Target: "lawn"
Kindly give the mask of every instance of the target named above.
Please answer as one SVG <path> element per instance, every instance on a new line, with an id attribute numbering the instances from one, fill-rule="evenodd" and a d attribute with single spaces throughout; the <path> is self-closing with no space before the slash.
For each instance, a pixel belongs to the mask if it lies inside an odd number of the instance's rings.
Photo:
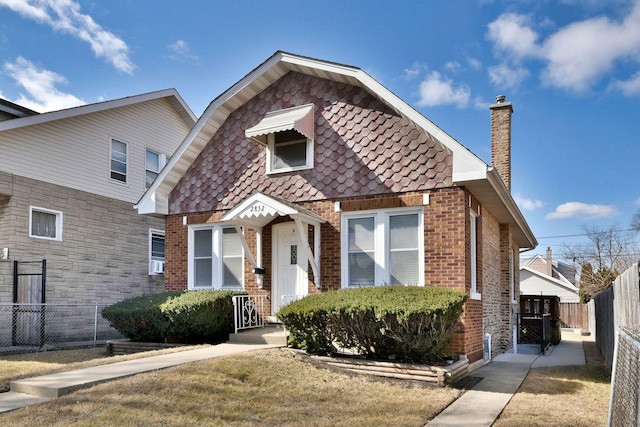
<path id="1" fill-rule="evenodd" d="M 66 426 L 118 425 L 139 426 L 145 425 L 278 426 L 422 426 L 459 396 L 464 390 L 449 387 L 445 388 L 399 380 L 384 380 L 366 376 L 352 375 L 311 363 L 306 356 L 284 349 L 274 349 L 213 359 L 118 380 L 73 393 L 51 402 L 0 415 L 0 425 L 39 425 Z M 609 373 L 594 343 L 584 342 L 587 366 L 579 366 L 532 369 L 520 388 L 494 425 L 499 426 L 606 426 L 610 385 Z M 0 381 L 8 382 L 17 370 L 24 376 L 59 370 L 105 363 L 102 348 L 68 352 L 56 352 L 0 357 Z M 110 362 L 142 355 L 132 355 L 105 359 Z M 23 372 L 22 368 L 35 370 L 28 375 Z"/>
<path id="2" fill-rule="evenodd" d="M 0 415 L 0 425 L 100 426 L 107 425 L 245 426 L 249 425 L 272 426 L 421 426 L 458 397 L 462 390 L 399 380 L 383 380 L 372 377 L 352 375 L 319 367 L 307 362 L 306 357 L 288 350 L 274 349 L 218 358 L 139 375 L 103 384 L 65 396 L 54 401 Z"/>
<path id="3" fill-rule="evenodd" d="M 583 343 L 585 351 L 586 365 L 531 369 L 522 385 L 494 424 L 495 427 L 518 426 L 547 426 L 552 425 L 557 427 L 582 426 L 580 427 L 601 426 L 607 425 L 610 390 L 610 374 L 594 342 L 587 341 Z"/>

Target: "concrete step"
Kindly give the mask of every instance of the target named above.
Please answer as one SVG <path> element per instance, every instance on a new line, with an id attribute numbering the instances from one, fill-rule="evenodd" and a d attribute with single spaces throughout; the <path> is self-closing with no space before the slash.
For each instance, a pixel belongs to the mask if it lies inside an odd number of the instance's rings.
<path id="1" fill-rule="evenodd" d="M 287 346 L 287 334 L 285 328 L 281 325 L 266 325 L 263 327 L 242 330 L 237 333 L 230 334 L 228 342 L 236 343 L 259 344 L 265 344 Z"/>

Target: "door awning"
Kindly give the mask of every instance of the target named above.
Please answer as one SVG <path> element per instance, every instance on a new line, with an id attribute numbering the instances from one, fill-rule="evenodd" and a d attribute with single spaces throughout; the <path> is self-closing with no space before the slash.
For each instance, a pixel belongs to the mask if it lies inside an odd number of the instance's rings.
<path id="1" fill-rule="evenodd" d="M 263 271 L 262 260 L 262 228 L 276 218 L 282 216 L 289 216 L 295 223 L 298 229 L 303 249 L 307 252 L 308 260 L 313 272 L 315 285 L 320 288 L 320 224 L 327 222 L 317 214 L 288 202 L 256 192 L 225 214 L 219 221 L 234 225 L 240 237 L 245 253 L 254 269 L 254 272 Z M 256 256 L 254 256 L 240 227 L 250 228 L 256 230 Z M 313 225 L 314 241 L 314 248 L 312 249 L 308 237 L 308 225 Z M 258 273 L 258 286 L 262 288 L 262 273 Z"/>
<path id="2" fill-rule="evenodd" d="M 305 223 L 313 225 L 318 225 L 325 222 L 319 215 L 288 202 L 268 196 L 260 192 L 256 192 L 223 216 L 220 221 L 228 222 L 254 229 L 260 229 L 277 217 L 282 216 L 289 216 L 300 219 Z"/>
<path id="3" fill-rule="evenodd" d="M 270 112 L 268 112 L 265 116 L 257 125 L 245 130 L 245 135 L 264 145 L 267 145 L 267 135 L 277 132 L 288 130 L 295 130 L 301 134 L 308 138 L 313 139 L 314 127 L 314 104 L 309 104 Z"/>

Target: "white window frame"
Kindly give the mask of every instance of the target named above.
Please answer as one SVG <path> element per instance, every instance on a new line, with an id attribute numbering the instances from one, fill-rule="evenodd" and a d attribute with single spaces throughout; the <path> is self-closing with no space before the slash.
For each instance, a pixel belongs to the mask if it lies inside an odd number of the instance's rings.
<path id="1" fill-rule="evenodd" d="M 56 241 L 62 241 L 63 229 L 63 212 L 55 210 L 34 206 L 29 206 L 29 237 L 39 239 L 49 240 Z M 36 235 L 32 233 L 33 217 L 33 211 L 46 214 L 55 215 L 56 219 L 55 224 L 56 232 L 54 237 Z"/>
<path id="2" fill-rule="evenodd" d="M 128 185 L 129 177 L 129 144 L 117 138 L 110 138 L 109 143 L 109 178 L 111 182 L 116 183 L 122 185 Z M 122 163 L 121 161 L 113 158 L 113 145 L 114 141 L 125 145 L 125 162 L 124 160 L 125 169 L 124 176 L 125 180 L 123 181 L 115 179 L 110 175 L 113 173 L 122 174 L 122 172 L 116 171 L 111 167 L 111 162 L 115 160 L 116 161 Z"/>
<path id="3" fill-rule="evenodd" d="M 399 208 L 359 211 L 342 213 L 341 218 L 341 288 L 355 288 L 349 285 L 349 239 L 348 220 L 374 217 L 374 259 L 375 263 L 374 286 L 381 286 L 390 284 L 390 272 L 388 268 L 390 264 L 390 244 L 388 236 L 390 227 L 390 217 L 395 215 L 418 214 L 418 281 L 417 286 L 425 286 L 424 267 L 424 212 L 422 208 L 408 207 L 410 208 Z"/>
<path id="4" fill-rule="evenodd" d="M 224 272 L 222 246 L 222 230 L 225 228 L 233 228 L 233 225 L 207 224 L 193 225 L 188 226 L 188 290 L 213 289 L 238 290 L 244 289 L 245 283 L 244 278 L 245 274 L 244 267 L 240 281 L 241 287 L 224 286 Z M 195 231 L 211 230 L 212 234 L 212 257 L 211 255 L 212 281 L 211 286 L 195 286 L 194 281 L 195 277 L 194 248 Z M 242 258 L 244 261 L 244 249 L 242 249 Z"/>
<path id="5" fill-rule="evenodd" d="M 477 283 L 478 252 L 477 225 L 477 219 L 479 215 L 472 209 L 470 211 L 470 299 L 477 300 L 481 300 L 481 293 L 478 292 Z"/>
<path id="6" fill-rule="evenodd" d="M 164 274 L 155 271 L 152 267 L 153 264 L 157 262 L 161 262 L 164 264 L 166 256 L 166 244 L 165 247 L 165 253 L 161 260 L 160 257 L 154 257 L 152 249 L 153 245 L 153 240 L 154 236 L 161 236 L 165 239 L 165 231 L 156 229 L 149 229 L 148 248 L 149 271 L 149 275 L 153 275 Z"/>
<path id="7" fill-rule="evenodd" d="M 311 169 L 314 167 L 314 160 L 313 156 L 314 152 L 314 140 L 305 136 L 300 133 L 300 139 L 295 141 L 306 140 L 306 161 L 304 165 L 294 167 L 276 168 L 275 163 L 276 158 L 275 153 L 275 134 L 273 133 L 267 135 L 266 164 L 267 174 L 272 174 L 295 171 Z"/>

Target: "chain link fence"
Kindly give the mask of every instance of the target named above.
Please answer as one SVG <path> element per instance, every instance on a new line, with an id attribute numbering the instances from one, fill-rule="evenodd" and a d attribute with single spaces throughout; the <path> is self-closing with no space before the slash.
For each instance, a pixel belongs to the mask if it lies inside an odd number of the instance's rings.
<path id="1" fill-rule="evenodd" d="M 50 304 L 0 303 L 0 354 L 36 351 L 93 345 L 112 339 L 122 338 L 121 334 L 109 326 L 109 322 L 101 316 L 101 310 L 109 304 Z"/>
<path id="2" fill-rule="evenodd" d="M 633 332 L 623 328 L 619 328 L 616 339 L 616 351 L 614 355 L 614 362 L 612 376 L 612 386 L 608 425 L 618 427 L 634 427 L 640 425 L 640 390 L 640 367 L 638 362 L 640 358 L 640 335 L 637 331 Z"/>

